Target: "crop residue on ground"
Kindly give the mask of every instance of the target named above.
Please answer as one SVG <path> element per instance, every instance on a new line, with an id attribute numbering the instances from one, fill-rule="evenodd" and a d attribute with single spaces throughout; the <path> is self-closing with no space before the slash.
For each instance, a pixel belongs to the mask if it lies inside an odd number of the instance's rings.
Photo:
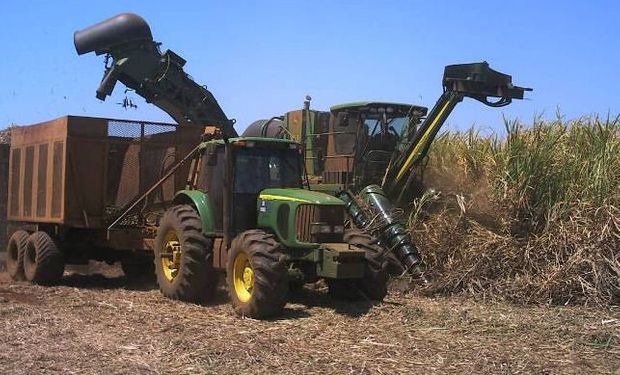
<path id="1" fill-rule="evenodd" d="M 3 334 L 0 338 L 0 373 L 23 374 L 61 374 L 72 373 L 117 374 L 131 373 L 148 374 L 176 373 L 180 374 L 293 373 L 325 374 L 492 373 L 506 374 L 519 373 L 613 373 L 620 365 L 620 311 L 616 309 L 518 307 L 506 304 L 482 303 L 463 298 L 428 298 L 393 292 L 383 304 L 373 305 L 366 302 L 348 302 L 333 300 L 322 290 L 306 289 L 289 304 L 281 318 L 268 321 L 241 319 L 234 315 L 223 289 L 214 305 L 202 306 L 167 300 L 155 289 L 137 290 L 126 287 L 124 277 L 66 275 L 61 286 L 46 287 L 10 282 L 6 274 L 0 274 L 0 312 Z"/>

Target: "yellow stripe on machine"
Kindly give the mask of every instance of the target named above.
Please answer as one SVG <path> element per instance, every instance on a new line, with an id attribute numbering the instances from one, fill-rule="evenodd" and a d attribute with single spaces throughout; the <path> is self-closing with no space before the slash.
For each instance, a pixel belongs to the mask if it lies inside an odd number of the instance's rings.
<path id="1" fill-rule="evenodd" d="M 314 203 L 314 202 L 307 200 L 303 199 L 284 196 L 268 194 L 261 194 L 258 198 L 265 200 L 276 200 L 287 201 L 303 203 Z"/>
<path id="2" fill-rule="evenodd" d="M 450 103 L 446 102 L 433 122 L 429 127 L 413 150 L 409 155 L 403 166 L 399 171 L 396 177 L 397 182 L 403 177 L 410 168 L 415 158 L 419 153 L 421 147 L 427 143 L 428 139 L 441 118 L 446 109 Z"/>

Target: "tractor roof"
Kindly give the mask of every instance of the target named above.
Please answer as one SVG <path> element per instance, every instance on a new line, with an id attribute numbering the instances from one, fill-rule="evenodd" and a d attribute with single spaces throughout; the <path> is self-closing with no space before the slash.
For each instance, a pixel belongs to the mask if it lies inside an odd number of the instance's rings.
<path id="1" fill-rule="evenodd" d="M 410 110 L 413 106 L 413 110 L 420 112 L 424 115 L 426 114 L 428 109 L 425 107 L 413 105 L 412 104 L 400 103 L 368 101 L 362 101 L 358 102 L 347 103 L 333 106 L 330 109 L 331 112 L 337 112 L 345 110 L 370 111 L 374 109 L 383 108 L 387 109 L 391 107 L 392 111 L 387 111 L 394 113 L 405 114 L 409 113 Z"/>

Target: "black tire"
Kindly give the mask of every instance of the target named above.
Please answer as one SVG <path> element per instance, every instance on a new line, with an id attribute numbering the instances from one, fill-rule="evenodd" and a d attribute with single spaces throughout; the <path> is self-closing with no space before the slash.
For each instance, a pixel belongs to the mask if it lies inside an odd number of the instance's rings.
<path id="1" fill-rule="evenodd" d="M 358 290 L 366 297 L 371 300 L 382 301 L 387 294 L 388 275 L 387 270 L 388 263 L 384 254 L 384 249 L 377 244 L 377 240 L 368 234 L 357 230 L 350 229 L 345 232 L 344 237 L 344 241 L 364 251 L 366 263 L 364 277 L 355 282 Z"/>
<path id="2" fill-rule="evenodd" d="M 24 256 L 24 272 L 26 279 L 32 282 L 43 285 L 48 285 L 58 282 L 63 276 L 65 265 L 64 255 L 59 249 L 53 239 L 46 232 L 38 231 L 29 236 Z"/>
<path id="3" fill-rule="evenodd" d="M 213 241 L 205 237 L 202 232 L 202 225 L 199 215 L 191 205 L 178 205 L 167 210 L 160 222 L 155 243 L 155 255 L 154 262 L 158 285 L 163 295 L 172 299 L 195 303 L 202 303 L 211 301 L 214 297 L 217 285 L 217 275 L 212 263 L 212 249 Z M 172 278 L 168 277 L 164 271 L 164 258 L 168 259 L 166 250 L 167 238 L 171 233 L 175 234 L 181 249 L 179 269 Z"/>
<path id="4" fill-rule="evenodd" d="M 289 287 L 287 266 L 289 258 L 283 253 L 281 245 L 273 235 L 260 230 L 248 230 L 238 235 L 233 241 L 228 255 L 227 268 L 227 283 L 232 306 L 238 315 L 259 319 L 277 315 L 281 312 L 288 299 L 288 291 Z M 235 266 L 243 266 L 243 261 L 247 261 L 244 270 L 250 267 L 252 274 L 251 291 L 245 295 L 236 289 L 234 280 L 241 276 L 239 267 L 235 270 Z"/>
<path id="5" fill-rule="evenodd" d="M 5 264 L 7 272 L 12 279 L 16 281 L 21 281 L 25 280 L 23 265 L 23 261 L 29 236 L 29 233 L 23 230 L 17 230 L 10 238 L 7 247 L 6 261 Z"/>

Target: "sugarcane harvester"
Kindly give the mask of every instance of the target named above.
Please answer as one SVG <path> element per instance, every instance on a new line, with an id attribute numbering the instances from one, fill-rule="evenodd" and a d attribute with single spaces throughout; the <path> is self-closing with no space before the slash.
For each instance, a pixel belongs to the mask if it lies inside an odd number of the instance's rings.
<path id="1" fill-rule="evenodd" d="M 181 165 L 191 162 L 186 188 L 178 192 L 163 214 L 149 214 L 150 220 L 144 220 L 141 230 L 145 233 L 156 233 L 153 244 L 157 281 L 163 294 L 171 298 L 192 301 L 207 301 L 213 297 L 217 280 L 214 269 L 225 270 L 232 304 L 238 314 L 258 318 L 278 314 L 284 306 L 289 288 L 324 279 L 334 294 L 347 297 L 362 296 L 374 300 L 382 300 L 387 292 L 387 277 L 382 252 L 375 239 L 363 232 L 345 233 L 345 203 L 332 195 L 313 191 L 303 186 L 304 172 L 301 145 L 292 140 L 255 137 L 240 137 L 210 91 L 190 78 L 183 69 L 185 60 L 171 51 L 160 52 L 160 44 L 153 40 L 149 26 L 141 17 L 133 14 L 122 14 L 75 33 L 74 42 L 78 55 L 93 52 L 107 56 L 104 76 L 97 91 L 97 98 L 104 100 L 113 90 L 117 80 L 166 112 L 181 125 L 217 128 L 216 132 L 203 135 L 197 147 L 168 171 L 163 178 L 126 206 L 122 213 L 107 229 L 112 232 L 122 226 L 122 219 L 136 208 L 146 205 L 148 195 L 155 190 Z"/>
<path id="2" fill-rule="evenodd" d="M 445 66 L 443 78 L 443 92 L 430 112 L 424 107 L 399 103 L 361 102 L 332 106 L 330 113 L 310 110 L 308 97 L 302 110 L 288 112 L 283 116 L 254 122 L 243 134 L 270 137 L 298 138 L 305 146 L 307 163 L 312 189 L 330 191 L 344 201 L 350 218 L 354 225 L 378 238 L 387 254 L 393 274 L 408 271 L 414 275 L 423 275 L 422 259 L 408 232 L 397 207 L 410 201 L 414 192 L 414 182 L 419 174 L 418 170 L 438 132 L 457 104 L 467 97 L 492 107 L 502 107 L 510 104 L 513 99 L 523 99 L 524 92 L 532 89 L 513 86 L 511 76 L 492 70 L 487 62 Z"/>

